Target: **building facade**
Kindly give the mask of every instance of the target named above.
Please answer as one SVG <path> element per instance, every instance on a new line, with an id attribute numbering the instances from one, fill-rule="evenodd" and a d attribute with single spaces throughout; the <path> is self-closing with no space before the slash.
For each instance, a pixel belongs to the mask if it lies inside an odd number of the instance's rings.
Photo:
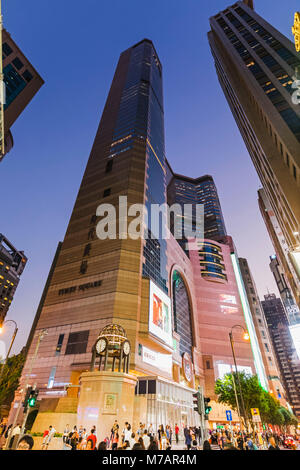
<path id="1" fill-rule="evenodd" d="M 5 141 L 5 152 L 8 153 L 13 146 L 13 138 L 10 129 L 14 123 L 44 83 L 44 81 L 14 41 L 9 33 L 4 29 L 2 33 L 3 35 L 2 39 L 3 43 L 2 47 L 3 59 L 3 71 L 6 94 L 6 102 L 4 106 L 4 119 Z"/>
<path id="2" fill-rule="evenodd" d="M 281 382 L 280 371 L 277 364 L 276 356 L 274 352 L 273 347 L 264 313 L 262 308 L 257 290 L 248 262 L 245 258 L 239 258 L 239 264 L 249 303 L 262 356 L 265 370 L 267 375 L 269 389 L 274 398 L 278 399 L 284 406 L 285 402 L 285 392 Z"/>
<path id="3" fill-rule="evenodd" d="M 15 293 L 20 280 L 20 277 L 24 269 L 27 262 L 27 258 L 22 251 L 17 250 L 3 234 L 0 234 L 0 326 L 4 321 L 13 299 Z"/>
<path id="4" fill-rule="evenodd" d="M 269 294 L 264 296 L 264 299 L 261 303 L 266 318 L 269 331 L 280 370 L 288 400 L 295 414 L 299 418 L 300 416 L 300 362 L 290 331 L 288 319 L 284 308 L 280 298 L 276 298 L 276 294 Z"/>
<path id="5" fill-rule="evenodd" d="M 93 347 L 101 330 L 109 324 L 118 324 L 125 330 L 131 345 L 129 373 L 138 378 L 135 403 L 136 419 L 156 427 L 160 424 L 199 424 L 199 416 L 194 412 L 193 394 L 199 385 L 205 387 L 205 392 L 214 393 L 213 381 L 232 368 L 229 333 L 235 324 L 240 324 L 249 330 L 252 343 L 244 342 L 238 334 L 235 340 L 238 367 L 254 374 L 258 368 L 262 383 L 264 372 L 257 340 L 243 292 L 232 241 L 227 237 L 223 244 L 211 239 L 188 239 L 187 254 L 182 248 L 167 227 L 163 227 L 169 236 L 165 237 L 151 224 L 146 225 L 140 219 L 140 236 L 133 238 L 127 235 L 136 214 L 136 204 L 143 204 L 150 214 L 152 205 L 166 203 L 169 166 L 166 161 L 164 146 L 164 121 L 162 67 L 152 41 L 145 39 L 121 54 L 92 149 L 63 242 L 59 245 L 36 316 L 28 345 L 28 353 L 20 384 L 10 416 L 12 420 L 21 398 L 22 387 L 34 380 L 39 390 L 40 411 L 57 412 L 68 405 L 75 420 L 77 415 L 76 398 L 81 374 L 90 368 Z M 219 217 L 221 210 L 211 176 L 197 179 L 198 200 L 192 202 L 207 201 L 206 210 L 209 215 L 216 201 Z M 211 414 L 213 422 L 226 421 L 225 408 L 215 403 L 216 414 Z M 32 362 L 39 335 L 45 328 L 48 333 L 40 343 L 36 360 Z M 106 225 L 113 228 L 111 237 L 103 236 L 101 228 L 107 214 Z M 208 189 L 201 184 L 208 184 L 212 197 L 207 196 Z M 117 225 L 110 224 L 117 212 Z M 124 212 L 124 196 L 127 204 Z M 51 415 L 53 426 L 56 419 Z"/>
<path id="6" fill-rule="evenodd" d="M 247 3 L 239 1 L 210 19 L 211 30 L 208 35 L 210 45 L 220 83 L 250 155 L 272 209 L 288 246 L 288 255 L 295 267 L 295 283 L 299 282 L 300 274 L 298 254 L 300 226 L 300 106 L 293 101 L 293 83 L 296 78 L 296 70 L 300 64 L 300 60 L 293 43 L 262 18 Z M 300 305 L 299 291 L 296 302 Z"/>

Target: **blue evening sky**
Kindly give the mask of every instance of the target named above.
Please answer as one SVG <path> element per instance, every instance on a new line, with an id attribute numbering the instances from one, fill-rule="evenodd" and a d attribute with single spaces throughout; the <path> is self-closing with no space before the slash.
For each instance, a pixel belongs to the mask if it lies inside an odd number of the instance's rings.
<path id="1" fill-rule="evenodd" d="M 278 293 L 268 265 L 273 249 L 257 205 L 257 190 L 261 185 L 218 82 L 206 35 L 210 17 L 234 2 L 229 0 L 34 0 L 2 0 L 5 27 L 46 82 L 12 128 L 15 146 L 0 165 L 1 175 L 2 220 L 0 229 L 18 249 L 23 249 L 29 259 L 7 318 L 15 319 L 20 329 L 13 349 L 16 353 L 25 344 L 58 242 L 63 239 L 120 53 L 145 37 L 152 39 L 163 65 L 166 144 L 166 153 L 174 171 L 194 177 L 209 173 L 215 178 L 228 231 L 233 237 L 240 256 L 247 257 L 261 296 L 268 290 Z M 256 0 L 256 11 L 292 40 L 291 28 L 294 12 L 299 10 L 299 1 Z M 11 330 L 4 335 L 8 342 Z"/>

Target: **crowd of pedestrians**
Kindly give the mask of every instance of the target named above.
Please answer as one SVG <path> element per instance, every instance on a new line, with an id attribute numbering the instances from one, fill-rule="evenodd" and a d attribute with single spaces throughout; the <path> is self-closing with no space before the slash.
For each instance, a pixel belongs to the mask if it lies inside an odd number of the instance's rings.
<path id="1" fill-rule="evenodd" d="M 209 431 L 208 439 L 203 435 L 200 427 L 191 427 L 183 426 L 181 435 L 179 426 L 175 423 L 174 430 L 168 425 L 160 425 L 156 431 L 152 423 L 148 426 L 140 422 L 137 429 L 132 429 L 131 424 L 126 422 L 121 427 L 116 419 L 111 428 L 109 435 L 99 442 L 95 426 L 88 430 L 82 426 L 75 426 L 71 429 L 69 425 L 65 427 L 62 438 L 62 450 L 167 450 L 184 448 L 188 450 L 202 450 L 206 451 L 215 450 L 280 450 L 284 445 L 286 436 L 282 434 L 274 434 L 270 432 L 258 433 L 249 433 L 226 429 L 218 431 Z M 29 435 L 25 435 L 19 440 L 21 428 L 19 423 L 11 431 L 11 425 L 7 426 L 7 422 L 3 421 L 0 424 L 0 449 L 8 441 L 8 449 L 16 448 L 18 450 L 31 450 L 34 445 L 34 439 Z M 40 449 L 47 451 L 56 431 L 52 425 L 44 432 Z M 296 436 L 297 449 L 300 449 Z M 13 445 L 17 438 L 17 444 Z"/>

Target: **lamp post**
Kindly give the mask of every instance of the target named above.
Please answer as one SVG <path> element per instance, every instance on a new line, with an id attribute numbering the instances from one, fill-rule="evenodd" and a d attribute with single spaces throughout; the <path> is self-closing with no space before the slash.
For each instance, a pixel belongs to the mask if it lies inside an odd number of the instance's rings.
<path id="1" fill-rule="evenodd" d="M 231 329 L 229 335 L 232 352 L 235 368 L 236 375 L 237 377 L 240 395 L 241 398 L 242 410 L 247 428 L 247 422 L 245 406 L 242 391 L 240 380 L 238 373 L 236 359 L 235 352 L 234 348 L 233 333 L 234 328 L 239 328 L 243 330 L 244 332 L 244 336 L 243 336 L 245 340 L 249 340 L 249 335 L 245 329 L 245 328 L 240 325 L 234 325 Z M 238 398 L 237 398 L 235 382 L 234 375 L 232 375 L 236 398 L 240 420 L 241 423 L 241 419 L 239 409 Z"/>
<path id="2" fill-rule="evenodd" d="M 13 320 L 6 320 L 0 327 L 0 334 L 2 331 L 3 325 L 10 322 L 14 323 L 15 327 L 13 335 L 8 351 L 3 365 L 2 366 L 0 374 L 0 384 L 4 371 L 5 367 L 7 363 L 15 338 L 18 331 L 18 328 L 16 322 Z"/>

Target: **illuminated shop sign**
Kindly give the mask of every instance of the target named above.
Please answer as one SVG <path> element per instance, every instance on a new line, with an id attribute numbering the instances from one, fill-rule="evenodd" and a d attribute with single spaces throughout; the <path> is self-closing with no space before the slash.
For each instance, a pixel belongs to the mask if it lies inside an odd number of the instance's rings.
<path id="1" fill-rule="evenodd" d="M 299 359 L 300 359 L 300 324 L 298 324 L 289 327 L 290 333 L 292 337 L 295 348 Z"/>
<path id="2" fill-rule="evenodd" d="M 172 374 L 172 355 L 170 354 L 162 354 L 155 351 L 149 349 L 143 346 L 142 349 L 142 359 L 144 363 L 148 364 L 168 373 L 168 374 Z"/>
<path id="3" fill-rule="evenodd" d="M 231 253 L 231 258 L 237 284 L 242 305 L 244 314 L 244 316 L 250 338 L 250 341 L 253 354 L 254 362 L 260 385 L 267 391 L 268 390 L 268 386 L 264 367 L 256 333 L 248 300 L 241 274 L 238 261 L 235 253 Z"/>
<path id="4" fill-rule="evenodd" d="M 294 24 L 292 28 L 292 30 L 295 40 L 295 47 L 297 52 L 300 52 L 300 12 L 296 12 L 294 18 Z"/>
<path id="5" fill-rule="evenodd" d="M 171 299 L 159 288 L 150 280 L 149 305 L 149 332 L 150 332 L 171 347 L 173 347 L 172 325 L 171 318 Z"/>

